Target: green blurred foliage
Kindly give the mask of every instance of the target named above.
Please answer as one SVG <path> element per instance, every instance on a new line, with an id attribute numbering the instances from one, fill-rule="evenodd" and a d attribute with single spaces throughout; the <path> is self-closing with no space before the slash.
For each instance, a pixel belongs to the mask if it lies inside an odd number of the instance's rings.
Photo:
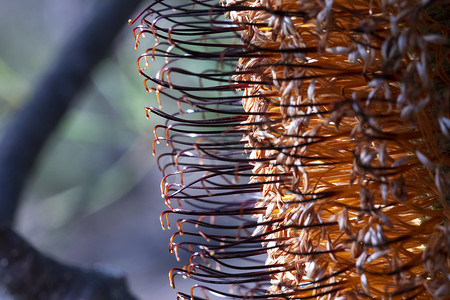
<path id="1" fill-rule="evenodd" d="M 61 226 L 71 221 L 70 212 L 76 211 L 72 206 L 77 201 L 79 206 L 84 202 L 89 203 L 84 213 L 91 213 L 94 206 L 98 209 L 117 200 L 141 180 L 144 172 L 134 169 L 135 162 L 126 158 L 130 151 L 130 147 L 140 139 L 151 139 L 147 134 L 153 126 L 145 117 L 144 107 L 150 103 L 137 73 L 135 61 L 138 53 L 133 50 L 134 42 L 131 30 L 124 24 L 124 30 L 120 35 L 117 46 L 90 77 L 90 84 L 79 94 L 75 105 L 65 118 L 42 155 L 30 185 L 26 192 L 25 201 L 34 200 L 44 203 L 57 203 L 59 198 L 64 198 L 64 204 L 58 209 L 49 210 L 46 215 L 49 224 Z M 16 109 L 25 101 L 35 86 L 66 38 L 75 30 L 77 25 L 70 22 L 88 17 L 95 5 L 83 0 L 45 1 L 39 2 L 0 0 L 0 17 L 2 25 L 0 31 L 0 125 L 2 130 Z M 147 172 L 152 162 L 146 157 L 138 164 L 147 166 Z M 109 196 L 99 195 L 98 182 Z"/>

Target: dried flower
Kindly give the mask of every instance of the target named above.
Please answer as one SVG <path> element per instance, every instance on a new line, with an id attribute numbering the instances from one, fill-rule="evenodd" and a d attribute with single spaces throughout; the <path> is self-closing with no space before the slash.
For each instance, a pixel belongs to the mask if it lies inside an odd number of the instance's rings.
<path id="1" fill-rule="evenodd" d="M 163 173 L 162 196 L 170 209 L 162 214 L 162 222 L 170 214 L 178 215 L 177 232 L 171 240 L 170 249 L 179 257 L 180 249 L 190 254 L 190 260 L 183 269 L 173 269 L 170 274 L 172 286 L 176 275 L 182 275 L 198 281 L 191 291 L 177 293 L 181 299 L 203 299 L 216 295 L 236 299 L 413 299 L 445 298 L 450 294 L 449 153 L 450 129 L 448 21 L 441 14 L 448 15 L 449 7 L 442 1 L 244 0 L 191 0 L 175 6 L 160 0 L 149 6 L 139 17 L 141 23 L 134 29 L 138 45 L 145 34 L 153 35 L 157 42 L 138 59 L 139 72 L 145 77 L 147 91 L 156 93 L 160 106 L 163 100 L 166 111 L 148 106 L 147 111 L 165 118 L 167 122 L 155 128 L 156 142 L 165 141 L 172 151 L 159 155 L 158 162 Z M 163 57 L 165 63 L 155 76 L 149 75 L 143 63 Z"/>

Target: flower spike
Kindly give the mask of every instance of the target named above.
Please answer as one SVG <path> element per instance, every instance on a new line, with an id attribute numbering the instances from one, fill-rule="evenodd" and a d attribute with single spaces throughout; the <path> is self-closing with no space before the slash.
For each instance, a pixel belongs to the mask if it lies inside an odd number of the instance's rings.
<path id="1" fill-rule="evenodd" d="M 158 157 L 158 165 L 163 174 L 161 185 L 162 196 L 169 209 L 161 215 L 169 228 L 169 214 L 177 216 L 176 231 L 170 240 L 169 250 L 183 261 L 182 251 L 190 257 L 184 268 L 170 271 L 171 286 L 180 275 L 197 282 L 190 291 L 178 292 L 178 299 L 444 299 L 450 295 L 450 226 L 449 222 L 450 158 L 450 98 L 448 5 L 443 1 L 396 0 L 392 1 L 338 0 L 187 0 L 177 4 L 164 0 L 155 0 L 132 23 L 139 23 L 133 31 L 137 46 L 143 47 L 144 37 L 153 36 L 156 41 L 137 60 L 139 73 L 143 76 L 147 91 L 155 91 L 160 108 L 148 107 L 146 112 L 166 120 L 155 128 L 155 145 L 165 141 L 169 150 Z M 159 64 L 159 71 L 154 74 L 149 71 Z"/>

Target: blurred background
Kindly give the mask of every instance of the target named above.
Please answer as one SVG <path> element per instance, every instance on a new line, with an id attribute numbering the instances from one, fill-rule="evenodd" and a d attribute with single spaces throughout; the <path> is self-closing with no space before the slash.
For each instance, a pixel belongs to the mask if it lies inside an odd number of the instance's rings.
<path id="1" fill-rule="evenodd" d="M 162 231 L 159 221 L 159 214 L 166 209 L 160 195 L 159 183 L 161 177 L 151 150 L 153 138 L 153 127 L 159 120 L 146 118 L 144 106 L 155 105 L 155 97 L 146 93 L 142 79 L 137 73 L 136 58 L 144 49 L 133 50 L 135 45 L 131 27 L 125 22 L 112 51 L 89 76 L 87 85 L 79 92 L 75 103 L 45 147 L 21 200 L 15 228 L 39 250 L 61 261 L 84 267 L 94 267 L 110 269 L 124 272 L 129 282 L 131 291 L 140 299 L 175 299 L 175 292 L 169 285 L 167 272 L 177 264 L 174 256 L 168 253 L 168 244 L 171 233 Z M 4 131 L 6 124 L 31 93 L 69 36 L 104 0 L 0 0 L 0 136 Z M 186 281 L 177 281 L 177 288 L 191 285 Z"/>

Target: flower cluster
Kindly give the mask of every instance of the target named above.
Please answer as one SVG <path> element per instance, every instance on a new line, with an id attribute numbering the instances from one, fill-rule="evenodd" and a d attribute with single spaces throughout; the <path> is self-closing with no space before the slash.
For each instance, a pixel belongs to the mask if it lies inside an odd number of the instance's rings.
<path id="1" fill-rule="evenodd" d="M 165 123 L 155 128 L 155 144 L 164 140 L 171 150 L 158 156 L 158 162 L 163 173 L 162 196 L 170 209 L 162 214 L 162 222 L 170 214 L 178 215 L 177 232 L 171 239 L 170 250 L 180 257 L 179 250 L 189 253 L 190 258 L 184 269 L 172 269 L 170 276 L 182 275 L 197 280 L 190 293 L 178 292 L 179 297 L 185 299 L 204 299 L 213 294 L 236 299 L 413 299 L 445 298 L 450 294 L 449 153 L 450 131 L 449 26 L 444 14 L 450 9 L 442 1 L 284 0 L 191 0 L 179 5 L 157 0 L 139 16 L 140 24 L 134 29 L 138 46 L 145 34 L 153 35 L 157 42 L 138 59 L 139 72 L 145 77 L 147 91 L 156 93 L 160 108 L 148 107 L 147 111 L 165 118 Z M 149 60 L 165 60 L 156 75 L 148 75 Z M 187 237 L 178 242 L 178 234 Z"/>

